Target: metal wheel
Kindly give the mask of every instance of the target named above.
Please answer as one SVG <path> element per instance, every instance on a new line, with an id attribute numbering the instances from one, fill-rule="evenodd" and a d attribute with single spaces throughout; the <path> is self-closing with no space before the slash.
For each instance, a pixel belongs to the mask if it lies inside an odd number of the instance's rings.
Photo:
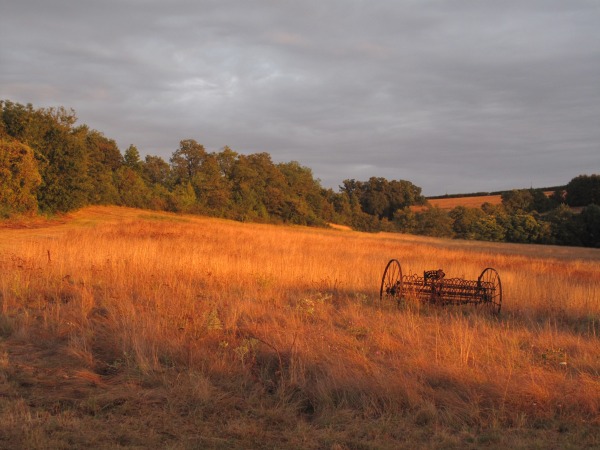
<path id="1" fill-rule="evenodd" d="M 482 302 L 492 313 L 499 314 L 500 312 L 502 301 L 502 288 L 499 275 L 495 269 L 491 268 L 485 268 L 477 280 L 480 297 Z"/>
<path id="2" fill-rule="evenodd" d="M 383 274 L 380 290 L 380 303 L 385 299 L 394 299 L 399 302 L 402 296 L 402 273 L 400 263 L 395 259 L 391 259 L 388 263 Z"/>

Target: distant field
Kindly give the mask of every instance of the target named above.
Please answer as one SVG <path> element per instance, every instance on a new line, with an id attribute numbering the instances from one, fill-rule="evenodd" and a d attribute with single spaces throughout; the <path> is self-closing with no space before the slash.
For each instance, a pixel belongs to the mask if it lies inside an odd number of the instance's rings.
<path id="1" fill-rule="evenodd" d="M 479 448 L 600 448 L 600 250 L 594 249 L 456 241 L 388 233 L 370 234 L 345 230 L 263 225 L 112 207 L 92 207 L 30 228 L 22 221 L 0 229 L 0 448 L 121 448 L 218 449 L 275 448 L 316 449 Z M 406 274 L 442 268 L 448 276 L 475 280 L 486 266 L 499 271 L 505 296 L 499 318 L 476 306 L 440 307 L 407 300 L 399 304 L 379 304 L 379 287 L 385 264 L 398 257 Z"/>
<path id="2" fill-rule="evenodd" d="M 453 198 L 429 199 L 428 202 L 433 206 L 445 210 L 450 210 L 458 206 L 463 206 L 473 208 L 479 208 L 485 203 L 489 203 L 493 205 L 501 204 L 502 200 L 500 195 L 490 195 L 486 196 L 462 197 Z"/>
<path id="3" fill-rule="evenodd" d="M 489 195 L 485 196 L 470 196 L 451 198 L 428 199 L 428 202 L 433 206 L 445 210 L 450 210 L 458 206 L 462 206 L 472 208 L 480 208 L 485 203 L 489 203 L 493 205 L 497 205 L 502 203 L 501 195 Z M 544 192 L 548 196 L 553 195 L 553 191 Z M 423 209 L 423 206 L 418 208 L 415 208 L 415 210 Z"/>

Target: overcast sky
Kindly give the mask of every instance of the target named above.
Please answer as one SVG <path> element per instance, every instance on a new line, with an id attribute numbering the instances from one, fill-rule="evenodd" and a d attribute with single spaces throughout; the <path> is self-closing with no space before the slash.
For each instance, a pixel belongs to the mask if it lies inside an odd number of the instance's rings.
<path id="1" fill-rule="evenodd" d="M 40 107 L 61 106 L 74 109 L 80 121 L 116 140 L 122 152 L 132 143 L 144 154 L 159 155 L 167 160 L 183 139 L 194 139 L 213 152 L 226 145 L 241 153 L 269 152 L 275 162 L 297 161 L 310 168 L 324 186 L 337 189 L 344 179 L 366 180 L 372 176 L 408 180 L 423 188 L 424 195 L 563 185 L 578 174 L 600 173 L 600 0 L 455 0 L 338 0 L 230 0 L 0 0 L 0 98 Z"/>

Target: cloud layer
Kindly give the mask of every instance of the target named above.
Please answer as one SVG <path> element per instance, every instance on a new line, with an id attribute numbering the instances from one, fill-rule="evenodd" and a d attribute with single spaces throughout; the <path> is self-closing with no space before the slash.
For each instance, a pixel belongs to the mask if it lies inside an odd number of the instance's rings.
<path id="1" fill-rule="evenodd" d="M 295 160 L 311 168 L 324 186 L 336 188 L 346 178 L 365 180 L 372 176 L 411 180 L 428 195 L 562 184 L 581 173 L 600 173 L 600 5 L 594 0 L 550 1 L 376 1 L 328 0 L 301 2 L 268 0 L 227 2 L 174 0 L 46 1 L 2 2 L 0 18 L 0 97 L 40 107 L 61 105 L 75 109 L 81 121 L 115 139 L 122 149 L 134 143 L 142 153 L 169 157 L 181 139 L 194 138 L 212 151 L 228 145 L 240 153 L 268 151 L 276 162 Z"/>

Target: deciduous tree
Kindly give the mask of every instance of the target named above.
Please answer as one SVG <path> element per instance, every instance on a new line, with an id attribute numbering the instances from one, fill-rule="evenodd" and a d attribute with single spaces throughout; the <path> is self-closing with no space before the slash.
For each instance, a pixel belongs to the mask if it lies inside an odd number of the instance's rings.
<path id="1" fill-rule="evenodd" d="M 0 216 L 7 216 L 14 213 L 35 213 L 37 209 L 36 189 L 41 184 L 41 179 L 33 153 L 31 148 L 10 138 L 0 138 Z"/>

